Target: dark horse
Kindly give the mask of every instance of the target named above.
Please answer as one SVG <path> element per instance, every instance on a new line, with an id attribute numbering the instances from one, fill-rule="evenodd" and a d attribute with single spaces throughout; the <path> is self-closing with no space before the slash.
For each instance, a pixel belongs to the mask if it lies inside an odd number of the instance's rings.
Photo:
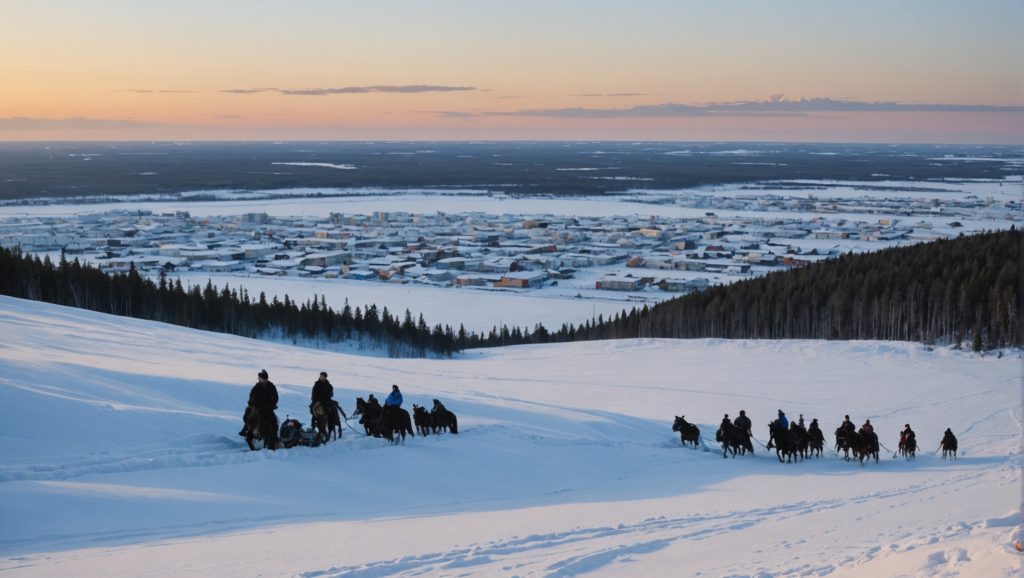
<path id="1" fill-rule="evenodd" d="M 793 450 L 795 456 L 805 460 L 809 455 L 810 451 L 809 447 L 810 439 L 806 428 L 793 421 L 790 425 L 790 437 Z"/>
<path id="2" fill-rule="evenodd" d="M 914 435 L 909 435 L 900 440 L 897 452 L 908 460 L 916 458 L 916 451 L 917 447 L 916 438 Z"/>
<path id="3" fill-rule="evenodd" d="M 781 425 L 777 420 L 773 420 L 769 425 L 770 437 L 766 447 L 770 449 L 775 446 L 778 460 L 782 463 L 788 462 L 792 463 L 796 454 L 794 446 L 793 439 L 789 430 Z"/>
<path id="4" fill-rule="evenodd" d="M 444 431 L 448 431 L 453 434 L 458 434 L 458 429 L 457 418 L 455 414 L 445 408 L 438 399 L 433 399 L 433 407 L 430 414 L 433 431 L 435 434 Z"/>
<path id="5" fill-rule="evenodd" d="M 362 415 L 360 420 L 371 436 L 387 438 L 390 443 L 395 443 L 395 434 L 400 434 L 403 444 L 407 433 L 415 438 L 409 413 L 405 410 L 397 406 L 378 408 L 369 404 L 359 396 L 356 402 L 356 409 L 353 415 Z"/>
<path id="6" fill-rule="evenodd" d="M 332 400 L 329 407 L 323 407 L 326 405 L 319 401 L 311 405 L 312 425 L 321 443 L 325 443 L 331 440 L 333 435 L 334 439 L 341 439 L 342 435 L 342 425 L 341 416 L 342 412 L 338 403 Z"/>
<path id="7" fill-rule="evenodd" d="M 750 437 L 746 431 L 730 422 L 725 422 L 716 433 L 716 441 L 722 442 L 723 455 L 725 459 L 727 452 L 731 451 L 734 458 L 738 454 L 745 455 L 748 450 L 753 455 L 753 448 Z"/>
<path id="8" fill-rule="evenodd" d="M 955 460 L 957 456 L 958 442 L 956 436 L 951 431 L 947 429 L 941 441 L 942 455 L 943 460 L 944 459 L 950 458 Z"/>
<path id="9" fill-rule="evenodd" d="M 250 405 L 246 409 L 244 414 L 245 430 L 244 428 L 245 441 L 252 452 L 257 449 L 253 440 L 261 440 L 265 449 L 276 450 L 279 444 L 277 433 L 278 425 L 275 413 L 271 409 L 260 412 Z"/>
<path id="10" fill-rule="evenodd" d="M 430 411 L 429 413 L 425 407 L 413 404 L 413 419 L 417 430 L 422 436 L 426 436 L 430 434 L 433 426 Z"/>
<path id="11" fill-rule="evenodd" d="M 844 454 L 844 459 L 849 462 L 850 458 L 850 446 L 847 435 L 855 433 L 840 426 L 840 427 L 835 430 L 835 440 L 836 438 L 835 448 L 837 452 L 842 451 Z"/>
<path id="12" fill-rule="evenodd" d="M 873 457 L 878 464 L 879 456 L 877 434 L 862 429 L 857 432 L 847 432 L 846 439 L 852 453 L 859 461 L 863 465 L 864 461 Z"/>
<path id="13" fill-rule="evenodd" d="M 816 428 L 808 429 L 809 447 L 809 457 L 816 454 L 818 458 L 822 457 L 824 441 L 824 434 L 820 429 Z"/>
<path id="14" fill-rule="evenodd" d="M 682 443 L 685 448 L 688 442 L 693 444 L 694 449 L 698 447 L 700 435 L 699 428 L 695 425 L 690 423 L 685 420 L 685 416 L 676 416 L 672 429 L 672 431 L 680 433 Z"/>

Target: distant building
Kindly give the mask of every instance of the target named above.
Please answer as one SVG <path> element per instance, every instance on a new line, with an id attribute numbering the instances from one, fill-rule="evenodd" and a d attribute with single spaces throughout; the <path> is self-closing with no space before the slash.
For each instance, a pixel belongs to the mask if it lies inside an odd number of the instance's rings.
<path id="1" fill-rule="evenodd" d="M 644 285 L 642 278 L 629 277 L 607 276 L 600 279 L 595 282 L 595 288 L 602 290 L 610 290 L 625 291 L 640 290 Z"/>

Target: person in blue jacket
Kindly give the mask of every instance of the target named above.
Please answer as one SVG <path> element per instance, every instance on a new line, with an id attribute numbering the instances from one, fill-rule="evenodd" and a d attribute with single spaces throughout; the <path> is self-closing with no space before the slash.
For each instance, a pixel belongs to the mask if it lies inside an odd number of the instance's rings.
<path id="1" fill-rule="evenodd" d="M 784 429 L 788 429 L 789 425 L 789 422 L 784 413 L 780 408 L 778 411 L 778 422 L 780 426 Z"/>
<path id="2" fill-rule="evenodd" d="M 395 407 L 400 407 L 403 401 L 403 397 L 397 385 L 392 385 L 392 391 L 385 400 L 384 403 L 385 408 L 394 406 Z"/>

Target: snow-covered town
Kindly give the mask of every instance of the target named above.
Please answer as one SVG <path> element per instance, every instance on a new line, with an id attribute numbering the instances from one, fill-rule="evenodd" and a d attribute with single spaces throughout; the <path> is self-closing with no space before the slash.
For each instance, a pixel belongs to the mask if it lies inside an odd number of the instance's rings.
<path id="1" fill-rule="evenodd" d="M 616 291 L 659 290 L 684 293 L 729 280 L 799 266 L 837 254 L 951 237 L 963 230 L 962 221 L 1009 222 L 1020 218 L 1019 200 L 971 196 L 944 201 L 913 199 L 859 197 L 855 206 L 840 199 L 795 198 L 769 194 L 745 193 L 731 196 L 677 195 L 673 203 L 703 209 L 691 216 L 625 215 L 580 217 L 561 214 L 517 214 L 385 211 L 357 214 L 331 212 L 325 215 L 283 216 L 263 212 L 194 216 L 187 210 L 127 209 L 62 216 L 13 216 L 0 220 L 0 245 L 35 253 L 64 253 L 99 265 L 113 273 L 132 267 L 152 276 L 164 272 L 361 280 L 432 285 L 529 289 L 554 285 L 566 279 L 585 278 L 585 288 Z M 753 209 L 755 216 L 715 211 Z M 647 203 L 658 203 L 658 197 L 647 197 Z"/>

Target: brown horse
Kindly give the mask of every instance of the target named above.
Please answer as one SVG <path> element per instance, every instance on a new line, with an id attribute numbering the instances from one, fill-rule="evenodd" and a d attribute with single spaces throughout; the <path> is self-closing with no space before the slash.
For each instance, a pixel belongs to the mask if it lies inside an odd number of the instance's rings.
<path id="1" fill-rule="evenodd" d="M 312 416 L 312 426 L 316 432 L 321 443 L 326 443 L 332 439 L 342 439 L 342 427 L 341 414 L 343 414 L 338 403 L 332 401 L 327 408 L 321 401 L 313 403 L 310 409 Z"/>
<path id="2" fill-rule="evenodd" d="M 699 428 L 695 425 L 690 423 L 685 420 L 685 416 L 675 416 L 675 420 L 672 429 L 675 432 L 679 432 L 681 437 L 681 442 L 684 447 L 690 442 L 695 449 L 698 447 L 700 435 Z"/>
<path id="3" fill-rule="evenodd" d="M 375 406 L 358 397 L 356 403 L 356 409 L 353 415 L 361 415 L 360 423 L 364 425 L 369 435 L 386 438 L 391 444 L 396 441 L 395 434 L 399 434 L 403 444 L 407 433 L 415 438 L 409 413 L 405 410 L 397 406 L 383 407 Z"/>
<path id="4" fill-rule="evenodd" d="M 941 441 L 942 455 L 942 459 L 956 459 L 957 455 L 958 443 L 956 436 L 948 429 L 947 429 Z"/>
<path id="5" fill-rule="evenodd" d="M 258 411 L 251 405 L 246 408 L 244 415 L 245 427 L 244 432 L 245 440 L 250 450 L 254 451 L 258 448 L 254 445 L 254 440 L 262 440 L 262 448 L 275 450 L 280 446 L 277 433 L 278 425 L 275 413 L 271 410 Z"/>

